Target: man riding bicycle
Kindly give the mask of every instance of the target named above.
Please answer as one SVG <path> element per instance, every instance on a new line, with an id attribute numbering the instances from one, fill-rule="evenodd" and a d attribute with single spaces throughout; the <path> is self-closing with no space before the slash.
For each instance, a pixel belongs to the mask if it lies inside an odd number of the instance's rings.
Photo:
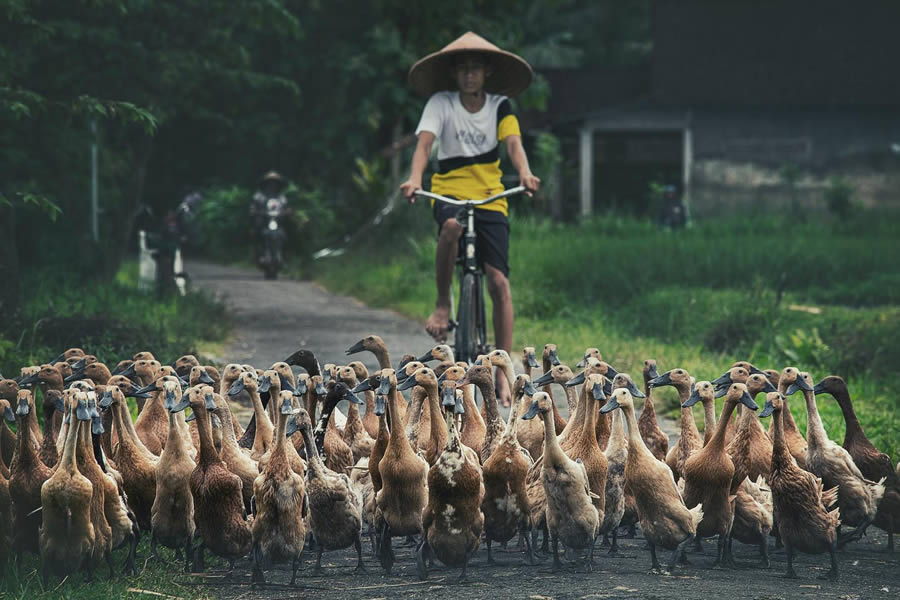
<path id="1" fill-rule="evenodd" d="M 507 98 L 526 90 L 532 79 L 531 67 L 522 58 L 504 51 L 472 32 L 468 32 L 441 50 L 420 60 L 409 71 L 409 82 L 417 93 L 429 97 L 416 132 L 418 140 L 412 161 L 409 179 L 400 186 L 403 194 L 413 203 L 434 142 L 437 138 L 439 169 L 432 177 L 431 192 L 462 200 L 486 198 L 503 191 L 499 161 L 499 142 L 504 142 L 511 162 L 518 173 L 522 185 L 532 192 L 539 189 L 540 179 L 532 174 L 523 145 L 517 119 Z M 481 206 L 475 211 L 476 257 L 485 274 L 493 306 L 493 318 L 496 348 L 511 350 L 514 318 L 508 275 L 509 225 L 507 217 L 507 202 L 505 198 Z M 433 204 L 433 213 L 439 229 L 436 257 L 437 298 L 434 311 L 427 321 L 426 329 L 439 343 L 447 339 L 451 307 L 450 288 L 463 227 L 455 218 L 458 208 L 439 202 Z M 505 377 L 497 377 L 497 395 L 505 407 L 509 405 L 510 391 Z"/>

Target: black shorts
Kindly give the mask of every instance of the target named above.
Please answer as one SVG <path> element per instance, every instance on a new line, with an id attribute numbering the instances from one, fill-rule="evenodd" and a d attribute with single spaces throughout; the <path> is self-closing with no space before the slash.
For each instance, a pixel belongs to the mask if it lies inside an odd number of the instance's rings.
<path id="1" fill-rule="evenodd" d="M 509 221 L 503 213 L 497 211 L 476 209 L 475 213 L 476 245 L 476 259 L 479 265 L 483 270 L 485 263 L 501 271 L 508 279 L 509 273 Z M 438 227 L 438 236 L 444 222 L 448 219 L 456 217 L 462 208 L 436 201 L 433 208 L 433 215 Z M 464 236 L 459 239 L 459 255 L 464 254 Z"/>

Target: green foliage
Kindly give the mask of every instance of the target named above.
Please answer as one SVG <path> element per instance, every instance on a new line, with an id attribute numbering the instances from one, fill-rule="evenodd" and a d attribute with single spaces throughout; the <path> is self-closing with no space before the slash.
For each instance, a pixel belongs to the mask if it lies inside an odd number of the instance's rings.
<path id="1" fill-rule="evenodd" d="M 845 178 L 837 176 L 831 176 L 828 181 L 828 187 L 825 192 L 825 199 L 829 212 L 839 219 L 845 219 L 849 217 L 851 212 L 852 206 L 853 188 Z"/>
<path id="2" fill-rule="evenodd" d="M 48 271 L 26 274 L 24 281 L 28 294 L 20 316 L 14 321 L 4 322 L 0 337 L 0 372 L 17 374 L 22 366 L 44 363 L 69 346 L 80 346 L 110 365 L 130 356 L 139 349 L 151 350 L 162 362 L 173 360 L 184 353 L 196 353 L 199 343 L 222 341 L 230 328 L 223 306 L 194 291 L 184 297 L 174 296 L 163 300 L 136 290 L 136 267 L 126 262 L 127 266 L 112 282 L 96 284 L 60 271 Z"/>
<path id="3" fill-rule="evenodd" d="M 900 354 L 894 342 L 900 334 L 900 305 L 894 288 L 881 289 L 875 283 L 900 278 L 900 267 L 888 257 L 898 233 L 896 223 L 873 226 L 863 238 L 855 223 L 846 223 L 829 231 L 818 225 L 772 221 L 700 223 L 696 228 L 675 234 L 660 232 L 647 222 L 608 217 L 570 226 L 514 218 L 511 225 L 511 284 L 517 319 L 513 349 L 552 341 L 559 345 L 562 359 L 573 365 L 586 347 L 599 346 L 606 360 L 635 375 L 644 358 L 655 357 L 663 369 L 682 366 L 700 379 L 715 379 L 737 359 L 749 359 L 762 368 L 780 368 L 792 364 L 810 372 L 816 380 L 831 373 L 846 377 L 868 434 L 886 451 L 900 454 L 900 436 L 894 409 L 893 380 Z M 324 262 L 318 278 L 332 289 L 357 296 L 376 306 L 387 306 L 424 320 L 434 303 L 433 271 L 434 243 L 429 224 L 422 223 L 420 238 L 396 238 L 391 245 L 366 244 L 342 257 Z M 836 404 L 823 399 L 819 402 L 825 424 L 834 440 L 843 437 L 842 420 Z M 674 409 L 676 396 L 664 391 L 660 397 Z M 860 295 L 858 288 L 873 291 L 869 296 Z M 383 230 L 376 239 L 393 235 Z"/>

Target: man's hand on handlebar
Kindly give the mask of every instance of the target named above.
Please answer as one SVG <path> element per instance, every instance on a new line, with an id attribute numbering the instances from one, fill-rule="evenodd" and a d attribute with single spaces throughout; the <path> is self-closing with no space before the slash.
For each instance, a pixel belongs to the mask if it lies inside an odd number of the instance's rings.
<path id="1" fill-rule="evenodd" d="M 520 182 L 527 190 L 526 194 L 530 196 L 540 188 L 541 180 L 530 172 L 520 174 Z"/>
<path id="2" fill-rule="evenodd" d="M 408 201 L 411 204 L 415 203 L 415 192 L 421 188 L 421 181 L 416 182 L 411 179 L 401 184 L 400 189 L 404 196 Z"/>

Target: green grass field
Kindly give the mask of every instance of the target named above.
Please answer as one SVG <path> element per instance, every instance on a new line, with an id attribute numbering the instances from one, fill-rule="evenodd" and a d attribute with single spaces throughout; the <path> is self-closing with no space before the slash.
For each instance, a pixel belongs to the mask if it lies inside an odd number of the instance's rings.
<path id="1" fill-rule="evenodd" d="M 801 367 L 817 381 L 830 373 L 846 377 L 860 418 L 873 444 L 900 459 L 900 418 L 896 417 L 897 395 L 892 386 L 900 353 L 894 341 L 900 332 L 900 268 L 897 245 L 900 233 L 896 220 L 870 218 L 845 224 L 797 223 L 777 220 L 706 223 L 678 233 L 661 232 L 645 222 L 614 218 L 601 218 L 571 226 L 522 219 L 512 221 L 511 278 L 516 315 L 514 349 L 551 342 L 558 344 L 562 360 L 574 366 L 586 347 L 597 346 L 607 361 L 639 379 L 642 359 L 655 358 L 662 370 L 683 366 L 699 380 L 716 378 L 736 360 L 745 358 L 762 368 Z M 318 263 L 317 279 L 332 290 L 352 295 L 371 305 L 389 307 L 424 322 L 433 305 L 434 227 L 424 216 L 402 216 L 412 223 L 375 233 L 343 256 Z M 832 439 L 843 440 L 843 421 L 836 402 L 824 395 L 818 404 Z M 662 391 L 663 411 L 676 416 L 677 397 L 671 389 Z M 807 419 L 798 395 L 792 410 L 802 429 Z M 699 406 L 695 416 L 703 423 Z"/>

